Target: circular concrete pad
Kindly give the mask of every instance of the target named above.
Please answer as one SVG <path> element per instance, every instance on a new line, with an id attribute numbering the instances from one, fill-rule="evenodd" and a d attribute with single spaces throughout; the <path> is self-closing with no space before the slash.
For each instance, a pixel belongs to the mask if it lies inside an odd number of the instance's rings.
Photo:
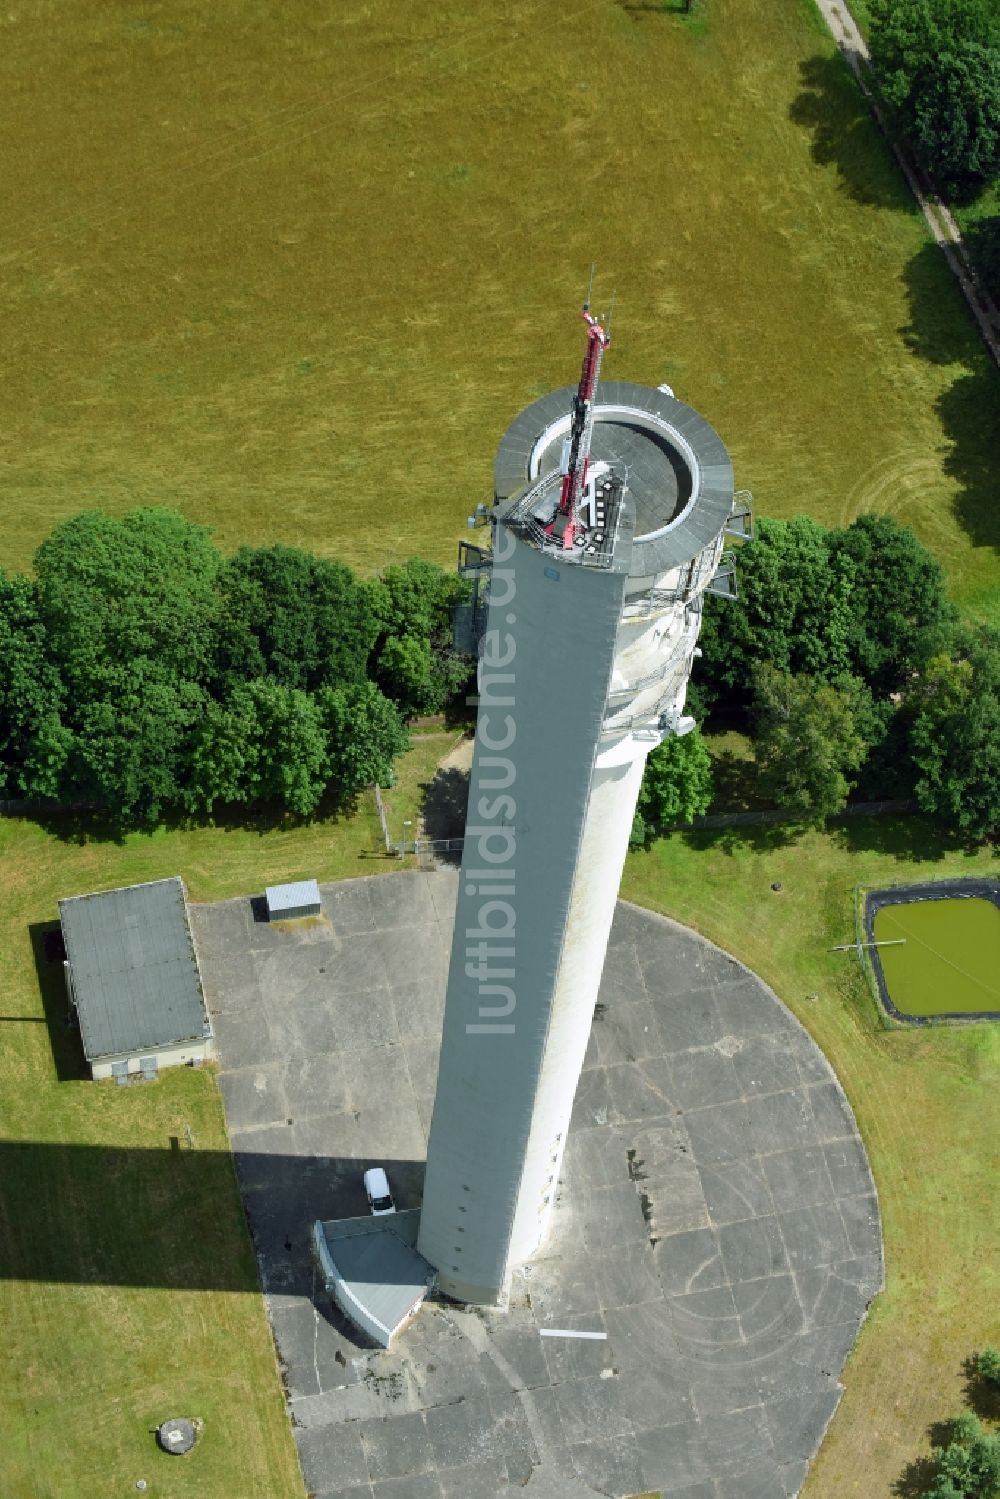
<path id="1" fill-rule="evenodd" d="M 419 1202 L 420 1138 L 426 1139 L 457 883 L 455 870 L 384 876 L 321 887 L 329 935 L 274 938 L 250 924 L 238 902 L 192 908 L 206 992 L 217 1026 L 227 1118 L 279 1350 L 308 1488 L 322 1499 L 490 1499 L 522 1492 L 545 1499 L 621 1498 L 654 1490 L 681 1499 L 784 1499 L 797 1493 L 840 1396 L 839 1374 L 883 1273 L 878 1208 L 865 1152 L 841 1087 L 809 1035 L 761 982 L 731 957 L 676 923 L 619 903 L 548 1241 L 516 1278 L 507 1313 L 428 1303 L 387 1352 L 362 1348 L 322 1294 L 308 1255 L 309 1220 L 360 1212 L 360 1166 L 379 1160 L 407 1207 Z M 604 1333 L 604 1338 L 541 1337 L 542 1328 Z"/>
<path id="2" fill-rule="evenodd" d="M 197 1434 L 194 1424 L 185 1418 L 171 1418 L 161 1423 L 157 1430 L 157 1437 L 160 1447 L 166 1452 L 176 1455 L 181 1455 L 191 1450 L 195 1443 Z"/>

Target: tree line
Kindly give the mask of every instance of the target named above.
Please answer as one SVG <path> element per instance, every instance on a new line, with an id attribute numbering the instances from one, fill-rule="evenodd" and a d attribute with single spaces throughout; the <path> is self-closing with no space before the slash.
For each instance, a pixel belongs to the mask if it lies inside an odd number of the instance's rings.
<path id="1" fill-rule="evenodd" d="M 377 579 L 358 579 L 347 566 L 286 546 L 244 547 L 225 559 L 205 529 L 164 508 L 140 508 L 117 520 L 93 509 L 57 526 L 36 552 L 34 578 L 0 573 L 0 795 L 83 803 L 99 809 L 124 827 L 153 825 L 170 814 L 207 819 L 222 805 L 269 803 L 304 818 L 326 798 L 348 801 L 365 785 L 390 783 L 393 759 L 408 746 L 407 719 L 439 711 L 466 683 L 471 663 L 451 650 L 451 611 L 466 589 L 461 579 L 420 558 L 389 568 Z"/>
<path id="2" fill-rule="evenodd" d="M 226 559 L 203 528 L 166 509 L 143 508 L 116 519 L 91 510 L 57 526 L 36 553 L 34 577 L 0 574 L 0 795 L 87 804 L 124 827 L 151 826 L 168 817 L 208 820 L 225 807 L 263 804 L 305 818 L 330 801 L 347 803 L 366 785 L 391 783 L 393 761 L 408 745 L 407 721 L 464 701 L 474 663 L 452 649 L 452 612 L 468 591 L 463 579 L 417 557 L 366 580 L 344 565 L 287 546 L 244 547 Z M 856 793 L 866 799 L 909 797 L 971 841 L 997 834 L 1000 803 L 1000 641 L 995 631 L 967 620 L 947 600 L 942 569 L 911 533 L 887 517 L 868 515 L 832 531 L 807 518 L 759 522 L 757 539 L 739 554 L 739 599 L 707 597 L 689 708 L 709 728 L 736 726 L 751 735 L 759 795 L 799 819 L 821 823 Z M 633 840 L 707 811 L 712 795 L 712 762 L 700 731 L 667 741 L 649 757 Z"/>
<path id="3" fill-rule="evenodd" d="M 864 799 L 914 798 L 920 808 L 970 840 L 988 839 L 1000 830 L 1000 633 L 963 617 L 947 599 L 942 569 L 911 532 L 886 516 L 864 515 L 845 528 L 827 529 L 808 517 L 759 521 L 756 540 L 739 551 L 739 599 L 706 598 L 700 642 L 702 653 L 689 689 L 689 711 L 710 727 L 735 726 L 751 734 L 757 789 L 771 804 L 815 824 L 841 810 L 852 792 Z M 711 799 L 711 761 L 697 731 L 654 750 L 640 800 L 637 836 L 706 811 Z"/>
<path id="4" fill-rule="evenodd" d="M 921 166 L 932 176 L 945 197 L 958 204 L 974 201 L 1000 179 L 1000 9 L 995 0 L 869 0 L 871 69 L 877 89 L 895 125 Z M 985 212 L 963 233 L 973 260 L 992 294 L 1000 298 L 1000 215 Z"/>

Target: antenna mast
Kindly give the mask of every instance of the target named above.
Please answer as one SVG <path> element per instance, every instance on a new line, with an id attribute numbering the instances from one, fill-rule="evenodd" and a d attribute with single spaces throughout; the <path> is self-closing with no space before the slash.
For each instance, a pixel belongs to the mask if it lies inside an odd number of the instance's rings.
<path id="1" fill-rule="evenodd" d="M 573 401 L 570 436 L 564 447 L 563 477 L 557 514 L 563 517 L 562 545 L 564 549 L 572 548 L 578 524 L 579 503 L 586 484 L 590 461 L 590 449 L 593 426 L 593 404 L 604 352 L 610 342 L 610 335 L 598 318 L 590 313 L 590 290 L 580 313 L 587 325 L 587 341 L 578 388 Z M 593 279 L 593 267 L 591 273 L 591 288 Z"/>

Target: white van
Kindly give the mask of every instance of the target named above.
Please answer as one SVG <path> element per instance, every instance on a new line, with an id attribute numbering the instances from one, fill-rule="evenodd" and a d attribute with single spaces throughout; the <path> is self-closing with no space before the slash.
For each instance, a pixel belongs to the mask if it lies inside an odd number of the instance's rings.
<path id="1" fill-rule="evenodd" d="M 382 1167 L 374 1167 L 364 1171 L 364 1186 L 371 1213 L 375 1215 L 395 1213 L 396 1209 L 386 1174 Z"/>

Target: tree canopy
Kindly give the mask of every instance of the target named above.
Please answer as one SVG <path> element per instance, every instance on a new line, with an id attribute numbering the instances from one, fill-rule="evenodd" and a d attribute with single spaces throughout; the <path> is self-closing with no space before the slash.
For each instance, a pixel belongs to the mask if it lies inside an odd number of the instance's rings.
<path id="1" fill-rule="evenodd" d="M 880 89 L 918 157 L 946 188 L 956 192 L 990 180 L 1000 171 L 1000 16 L 991 0 L 870 0 L 870 48 L 873 72 Z"/>
<path id="2" fill-rule="evenodd" d="M 397 702 L 405 716 L 437 713 L 468 684 L 471 662 L 454 651 L 452 643 L 452 617 L 455 604 L 468 597 L 468 582 L 421 558 L 410 558 L 405 564 L 388 567 L 381 578 L 383 609 L 382 627 L 373 654 L 373 677 L 388 697 Z"/>
<path id="3" fill-rule="evenodd" d="M 683 737 L 670 736 L 651 752 L 647 759 L 631 841 L 635 843 L 645 842 L 649 834 L 678 823 L 688 823 L 708 810 L 712 796 L 712 767 L 709 753 L 699 730 L 695 729 Z"/>
<path id="4" fill-rule="evenodd" d="M 206 529 L 162 508 L 143 508 L 116 519 L 92 510 L 59 525 L 37 551 L 37 579 L 0 576 L 0 791 L 95 805 L 124 826 L 152 825 L 167 815 L 212 816 L 228 805 L 262 803 L 307 818 L 329 797 L 349 802 L 364 785 L 391 782 L 393 759 L 407 747 L 407 719 L 444 708 L 467 688 L 473 663 L 452 648 L 452 611 L 468 592 L 465 581 L 420 558 L 388 568 L 380 579 L 360 580 L 346 567 L 289 547 L 245 548 L 224 559 Z M 915 795 L 920 805 L 973 840 L 997 835 L 1000 800 L 1000 640 L 989 631 L 964 624 L 946 600 L 942 570 L 911 533 L 886 516 L 863 516 L 844 529 L 827 530 L 808 518 L 761 522 L 758 539 L 741 553 L 737 601 L 706 600 L 701 660 L 690 695 L 697 712 L 717 701 L 753 724 L 760 788 L 780 807 L 815 821 L 837 810 L 859 780 L 866 795 Z M 636 836 L 693 818 L 706 810 L 712 794 L 710 757 L 699 733 L 667 741 L 650 755 L 638 808 Z"/>
<path id="5" fill-rule="evenodd" d="M 58 661 L 70 701 L 118 692 L 121 673 L 130 673 L 140 661 L 163 680 L 202 680 L 213 660 L 219 611 L 218 577 L 223 561 L 206 528 L 191 523 L 171 510 L 150 507 L 133 510 L 119 520 L 94 509 L 59 524 L 39 547 L 35 559 L 39 613 L 46 630 L 51 656 Z"/>
<path id="6" fill-rule="evenodd" d="M 887 516 L 869 514 L 858 517 L 849 527 L 828 532 L 828 547 L 835 570 L 850 578 L 849 605 L 846 633 L 847 670 L 867 683 L 877 697 L 901 688 L 918 657 L 921 633 L 953 617 L 955 611 L 947 601 L 944 574 L 938 562 L 909 530 Z M 837 673 L 824 672 L 831 680 Z"/>
<path id="7" fill-rule="evenodd" d="M 117 519 L 90 510 L 56 527 L 36 553 L 36 580 L 0 577 L 0 774 L 3 790 L 94 805 L 125 826 L 153 825 L 169 813 L 204 818 L 226 804 L 269 803 L 300 817 L 311 816 L 327 794 L 348 801 L 365 785 L 391 780 L 393 759 L 408 746 L 405 716 L 439 707 L 467 676 L 471 663 L 451 650 L 451 602 L 465 587 L 432 564 L 416 560 L 388 571 L 386 580 L 358 580 L 347 567 L 290 547 L 244 548 L 224 560 L 206 530 L 167 510 L 144 507 Z M 373 673 L 396 695 L 395 703 L 382 693 Z"/>
<path id="8" fill-rule="evenodd" d="M 866 745 L 858 729 L 854 709 L 856 695 L 846 683 L 834 686 L 817 679 L 778 671 L 763 662 L 754 671 L 755 756 L 761 789 L 779 806 L 802 816 L 804 820 L 819 823 L 843 809 L 856 774 L 865 759 Z"/>
<path id="9" fill-rule="evenodd" d="M 853 571 L 849 559 L 832 558 L 826 529 L 810 518 L 802 515 L 791 521 L 760 520 L 754 544 L 740 548 L 738 571 L 739 598 L 733 602 L 708 596 L 701 641 L 703 656 L 699 677 L 709 693 L 734 692 L 745 699 L 749 697 L 751 668 L 755 662 L 766 661 L 780 671 L 834 677 L 848 669 Z"/>
<path id="10" fill-rule="evenodd" d="M 62 753 L 61 768 L 44 789 L 67 800 L 97 803 L 126 824 L 154 823 L 180 798 L 192 731 L 205 709 L 204 682 L 213 661 L 219 609 L 217 582 L 222 560 L 207 531 L 169 510 L 143 507 L 115 520 L 98 511 L 86 512 L 57 526 L 36 553 L 38 614 L 46 632 L 48 659 L 57 665 L 65 688 L 61 739 L 49 763 L 52 771 Z M 37 776 L 29 789 L 42 795 L 43 784 Z"/>
<path id="11" fill-rule="evenodd" d="M 739 595 L 735 601 L 708 596 L 701 639 L 702 661 L 695 678 L 708 704 L 721 695 L 748 704 L 753 666 L 764 661 L 777 670 L 833 682 L 846 673 L 862 679 L 878 699 L 902 686 L 919 654 L 921 634 L 953 616 L 940 566 L 911 532 L 886 516 L 864 515 L 844 529 L 828 530 L 806 516 L 789 521 L 761 520 L 754 543 L 740 549 L 737 571 Z"/>
<path id="12" fill-rule="evenodd" d="M 993 1499 L 1000 1487 L 1000 1433 L 987 1434 L 977 1417 L 969 1411 L 951 1420 L 947 1444 L 934 1449 L 936 1471 L 929 1487 L 925 1491 L 927 1499 Z"/>
<path id="13" fill-rule="evenodd" d="M 957 631 L 951 650 L 932 657 L 911 685 L 904 702 L 910 751 L 917 773 L 914 792 L 919 805 L 975 840 L 995 837 L 1000 831 L 1000 634 L 984 627 L 972 632 Z"/>
<path id="14" fill-rule="evenodd" d="M 268 676 L 289 687 L 312 691 L 325 685 L 365 680 L 369 655 L 381 627 L 385 601 L 379 585 L 359 582 L 344 564 L 315 557 L 301 550 L 280 545 L 269 548 L 241 547 L 220 571 L 219 669 L 222 681 L 239 681 Z"/>
<path id="15" fill-rule="evenodd" d="M 36 591 L 29 579 L 17 576 L 8 578 L 0 571 L 0 792 L 10 796 L 27 793 L 44 796 L 57 795 L 71 736 L 62 723 L 65 696 L 60 673 L 49 655 L 47 634 L 39 612 Z"/>

